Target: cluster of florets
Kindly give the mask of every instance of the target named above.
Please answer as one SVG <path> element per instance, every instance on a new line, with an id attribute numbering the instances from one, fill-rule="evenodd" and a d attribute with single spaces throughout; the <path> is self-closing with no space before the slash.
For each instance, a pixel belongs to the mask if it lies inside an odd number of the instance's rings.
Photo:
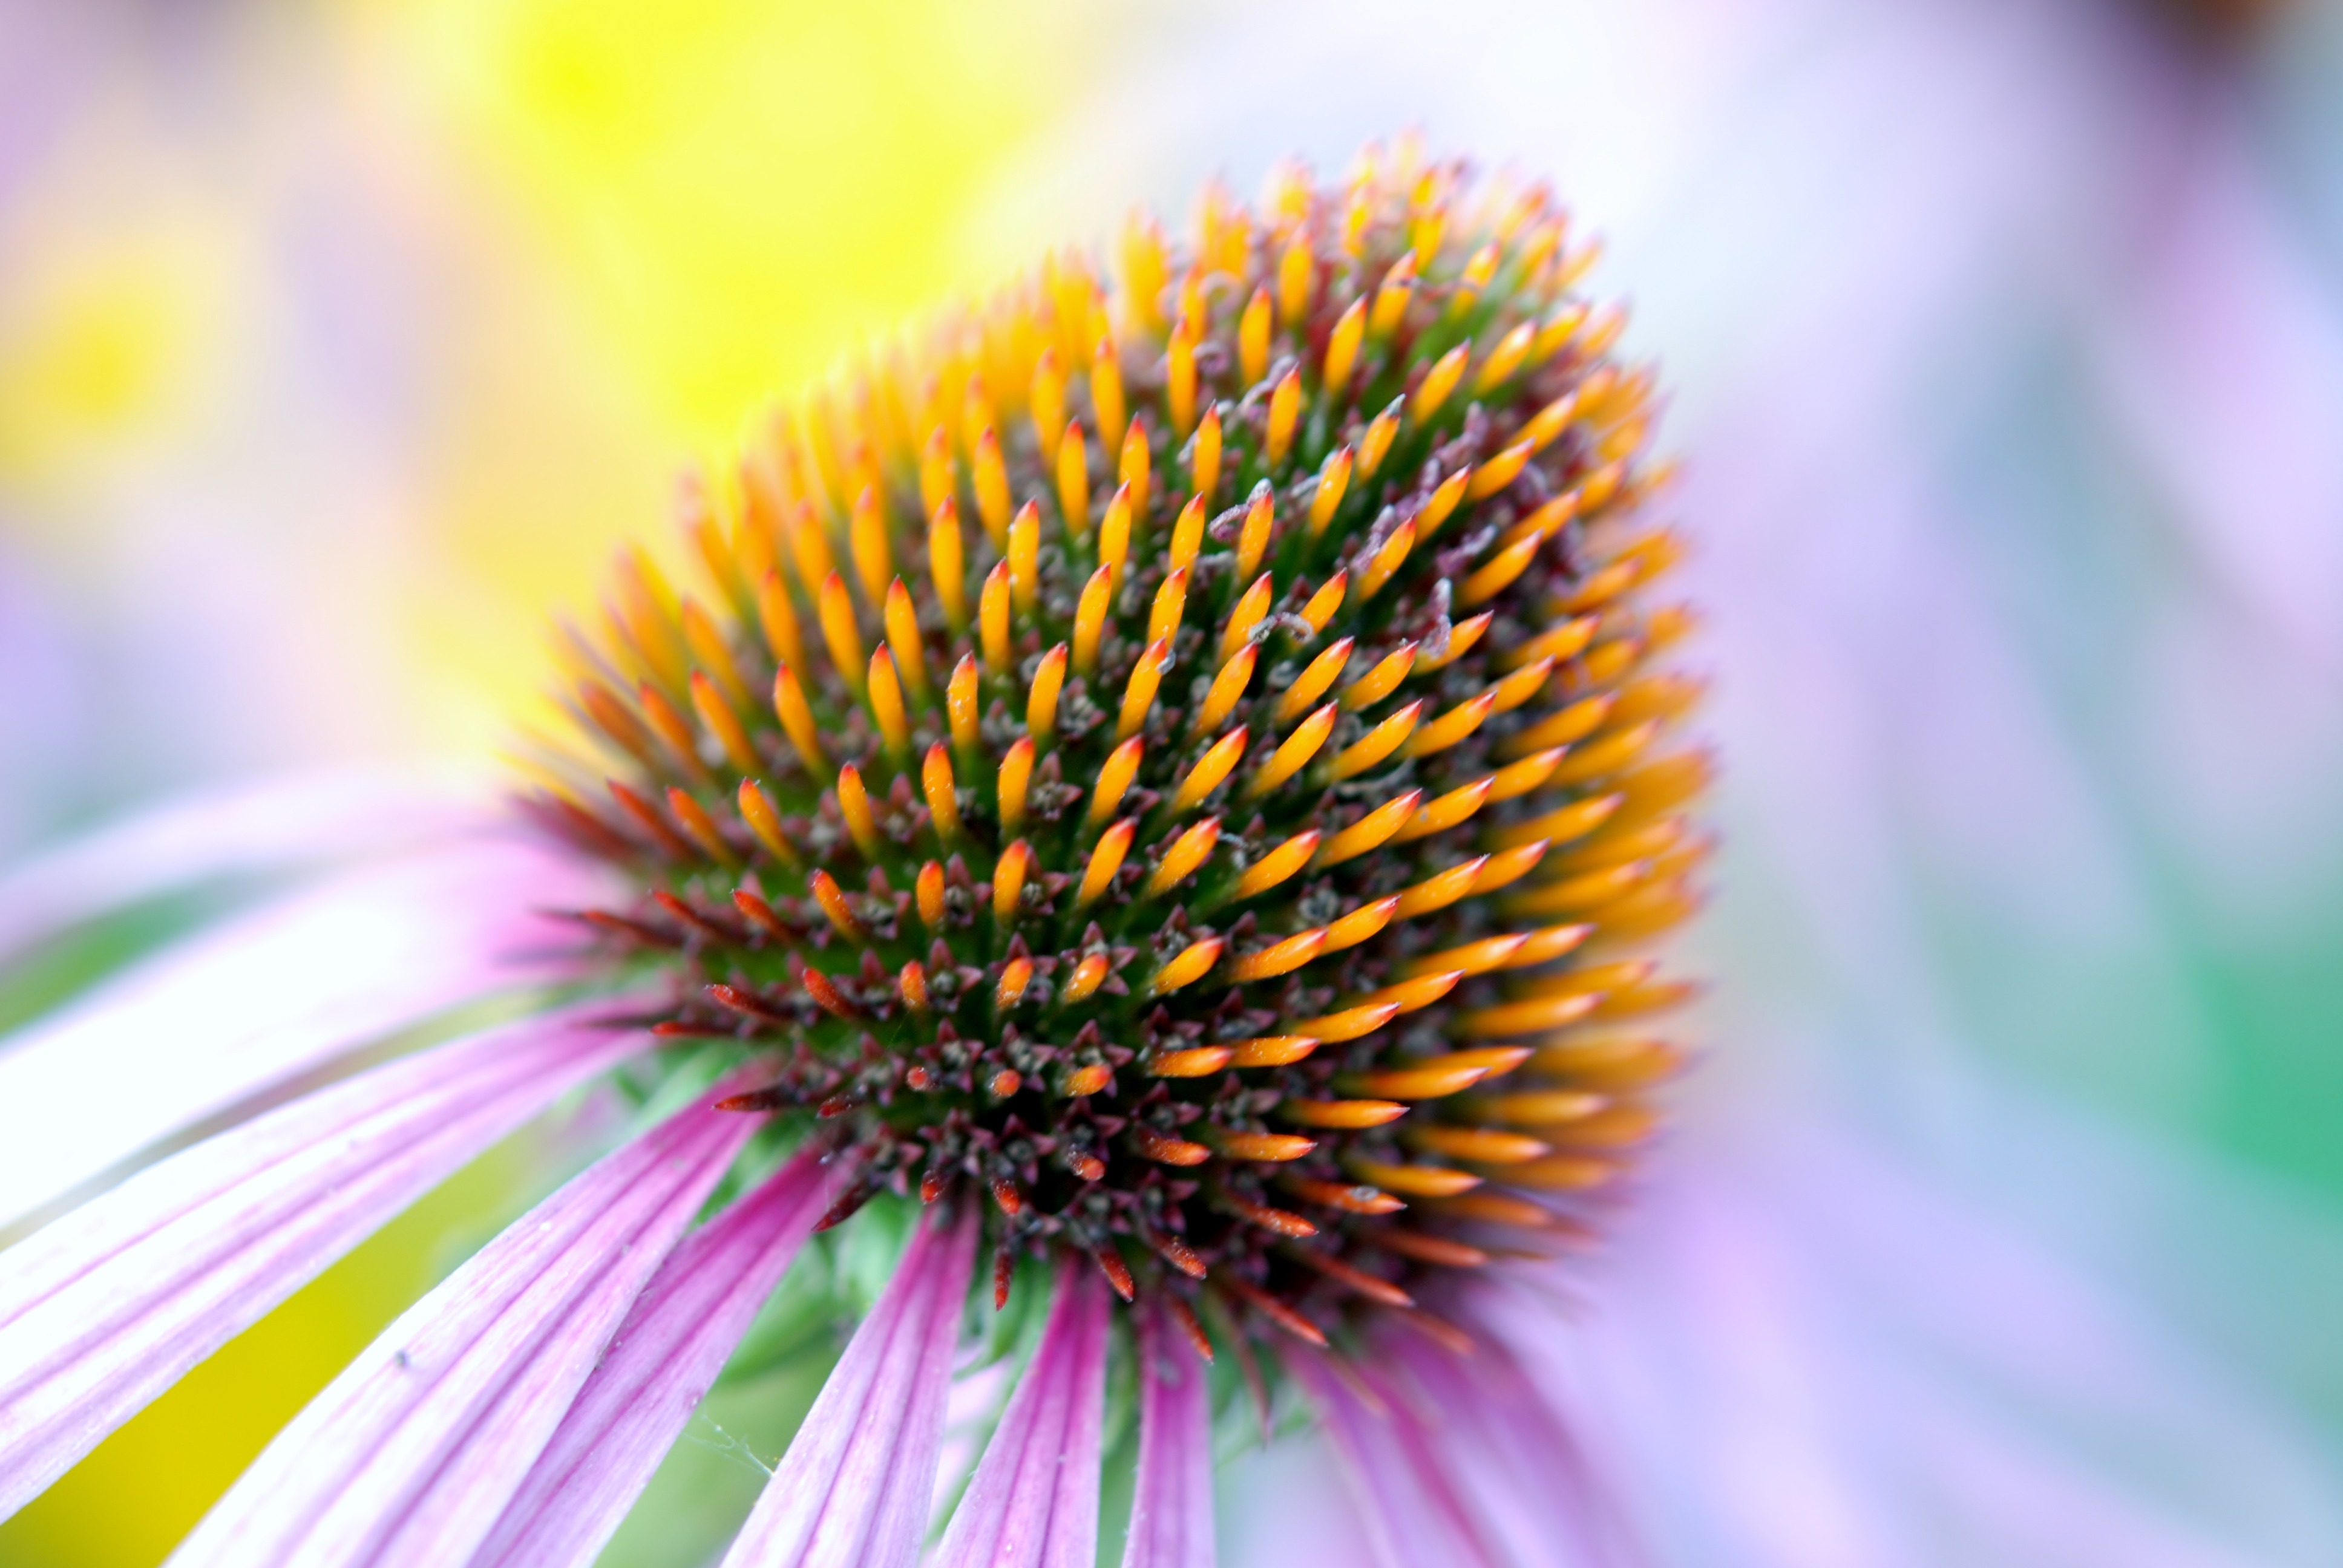
<path id="1" fill-rule="evenodd" d="M 678 981 L 664 1034 L 731 1041 L 761 1086 L 739 1100 L 837 1141 L 860 1172 L 848 1206 L 880 1189 L 985 1204 L 1001 1265 L 1041 1246 L 1088 1251 L 1117 1286 L 1255 1313 L 1306 1338 L 1364 1302 L 1407 1312 L 1428 1267 L 1470 1267 L 1533 1233 L 1570 1235 L 1654 1124 L 1645 1092 L 1678 1064 L 1670 1044 L 1618 1027 L 1683 999 L 1644 950 L 1693 910 L 1703 842 L 1683 815 L 1708 765 L 1667 739 L 1698 685 L 1654 667 L 1689 621 L 1645 593 L 1676 554 L 1672 535 L 1642 525 L 1652 380 L 1609 357 L 1621 319 L 1574 294 L 1587 260 L 1547 193 L 1401 161 L 1329 190 L 1281 177 L 1257 212 L 1211 196 L 1189 246 L 1135 219 L 1114 289 L 1072 255 L 779 415 L 723 481 L 688 489 L 684 524 L 712 592 L 680 598 L 642 554 L 621 560 L 604 638 L 574 638 L 568 701 L 598 757 L 536 799 L 545 819 L 639 883 L 639 902 L 591 913 L 616 966 L 662 965 Z"/>

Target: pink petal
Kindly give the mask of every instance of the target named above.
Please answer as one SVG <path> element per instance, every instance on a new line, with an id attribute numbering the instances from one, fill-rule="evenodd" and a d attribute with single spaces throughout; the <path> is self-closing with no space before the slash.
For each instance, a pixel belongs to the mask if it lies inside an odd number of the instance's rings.
<path id="1" fill-rule="evenodd" d="M 1109 1317 L 1104 1285 L 1087 1266 L 1062 1270 L 1049 1322 L 937 1552 L 934 1568 L 1091 1568 L 1096 1559 L 1100 1442 Z"/>
<path id="2" fill-rule="evenodd" d="M 756 1119 L 714 1111 L 711 1098 L 674 1117 L 590 1168 L 511 1227 L 405 1314 L 287 1426 L 181 1546 L 173 1563 L 253 1568 L 463 1563 L 486 1536 L 543 1449 L 628 1309 L 731 1161 Z"/>
<path id="3" fill-rule="evenodd" d="M 0 960 L 9 957 L 83 920 L 208 879 L 277 869 L 303 862 L 349 859 L 474 834 L 497 821 L 451 780 L 407 773 L 346 772 L 277 778 L 183 796 L 93 831 L 0 874 Z"/>
<path id="4" fill-rule="evenodd" d="M 1318 1411 L 1342 1467 L 1377 1562 L 1383 1568 L 1417 1568 L 1436 1563 L 1447 1568 L 1500 1568 L 1476 1526 L 1472 1513 L 1436 1462 L 1425 1427 L 1369 1372 L 1354 1364 L 1338 1371 L 1328 1355 L 1297 1352 L 1287 1357 L 1286 1366 Z"/>
<path id="5" fill-rule="evenodd" d="M 234 1107 L 359 1047 L 492 990 L 535 982 L 552 972 L 543 961 L 519 962 L 524 945 L 542 945 L 552 933 L 532 909 L 584 892 L 576 863 L 518 845 L 481 845 L 346 876 L 174 948 L 66 1010 L 0 1044 L 0 1226 L 24 1217 L 188 1125 Z"/>
<path id="6" fill-rule="evenodd" d="M 1469 1513 L 1496 1558 L 1517 1568 L 1595 1568 L 1644 1561 L 1633 1545 L 1617 1503 L 1595 1478 L 1581 1444 L 1523 1366 L 1476 1320 L 1467 1315 L 1481 1346 L 1471 1357 L 1459 1357 L 1403 1328 L 1377 1336 L 1373 1354 L 1379 1383 L 1396 1408 L 1394 1419 L 1421 1435 L 1406 1444 Z"/>
<path id="7" fill-rule="evenodd" d="M 836 1171 L 809 1149 L 685 1241 L 647 1287 L 489 1537 L 470 1567 L 550 1568 L 595 1561 L 831 1201 Z"/>
<path id="8" fill-rule="evenodd" d="M 925 1217 L 883 1295 L 860 1327 L 725 1559 L 728 1568 L 910 1568 L 924 1532 L 942 1432 L 944 1406 L 975 1248 L 978 1223 L 972 1211 L 949 1228 Z"/>
<path id="9" fill-rule="evenodd" d="M 0 1255 L 0 1518 L 15 1511 L 172 1382 L 445 1177 L 586 1077 L 608 1066 L 641 1041 L 570 1017 L 527 1021 L 404 1058 L 258 1118 L 158 1164 Z"/>
<path id="10" fill-rule="evenodd" d="M 1213 1568 L 1215 1561 L 1212 1425 L 1206 1368 L 1186 1338 L 1158 1314 L 1149 1320 L 1140 1340 L 1139 1448 L 1135 1490 L 1122 1568 Z"/>

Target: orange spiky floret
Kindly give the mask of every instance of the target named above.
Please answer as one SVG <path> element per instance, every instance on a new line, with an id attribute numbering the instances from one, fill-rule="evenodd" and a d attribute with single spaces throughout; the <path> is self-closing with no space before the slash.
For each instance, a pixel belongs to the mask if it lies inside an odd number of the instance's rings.
<path id="1" fill-rule="evenodd" d="M 1045 1245 L 1086 1252 L 1124 1294 L 1215 1292 L 1252 1325 L 1312 1339 L 1361 1311 L 1409 1308 L 1433 1273 L 1487 1260 L 1473 1237 L 1583 1232 L 1576 1195 L 1615 1181 L 1656 1124 L 1652 1093 L 1684 1059 L 1647 1024 L 1690 996 L 1646 951 L 1697 909 L 1704 841 L 1686 817 L 1711 764 L 1675 737 L 1702 685 L 1659 664 L 1692 619 L 1652 593 L 1680 551 L 1675 536 L 1638 521 L 1658 477 L 1644 463 L 1654 379 L 1609 357 L 1620 318 L 1573 296 L 1586 253 L 1566 248 L 1555 203 L 1396 159 L 1331 192 L 1287 180 L 1259 214 L 1218 198 L 1194 247 L 1134 224 L 1119 289 L 1071 255 L 790 404 L 743 453 L 736 484 L 691 490 L 686 524 L 714 594 L 680 595 L 639 550 L 621 558 L 606 639 L 572 658 L 579 731 L 608 792 L 542 797 L 542 819 L 640 883 L 642 905 L 589 917 L 615 962 L 669 965 L 690 982 L 661 1033 L 725 1037 L 772 1070 L 756 1103 L 822 1117 L 872 1189 L 978 1200 L 1002 1257 Z"/>

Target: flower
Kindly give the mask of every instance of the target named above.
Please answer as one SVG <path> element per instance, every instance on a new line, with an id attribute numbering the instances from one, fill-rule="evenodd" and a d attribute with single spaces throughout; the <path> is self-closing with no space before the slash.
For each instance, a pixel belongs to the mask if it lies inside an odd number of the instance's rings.
<path id="1" fill-rule="evenodd" d="M 1602 1561 L 1615 1550 L 1598 1486 L 1493 1302 L 1504 1265 L 1584 1236 L 1655 1121 L 1648 1091 L 1679 1064 L 1668 1042 L 1615 1029 L 1689 994 L 1645 950 L 1693 911 L 1704 844 L 1684 813 L 1710 769 L 1670 738 L 1699 687 L 1655 666 L 1690 621 L 1648 596 L 1677 547 L 1642 522 L 1653 377 L 1609 356 L 1622 317 L 1574 297 L 1586 259 L 1551 196 L 1399 149 L 1330 191 L 1284 171 L 1257 213 L 1210 192 L 1192 246 L 1133 221 L 1114 292 L 1071 253 L 779 414 L 722 481 L 686 487 L 681 519 L 707 597 L 681 594 L 643 550 L 620 558 L 604 628 L 564 638 L 564 693 L 578 738 L 536 750 L 535 839 L 449 835 L 206 939 L 0 1054 L 0 1095 L 40 1110 L 39 1147 L 0 1183 L 21 1217 L 189 1125 L 285 1091 L 362 1043 L 488 991 L 530 988 L 527 1015 L 298 1093 L 142 1171 L 0 1255 L 0 1506 L 17 1507 L 191 1366 L 472 1155 L 582 1084 L 618 1081 L 642 1101 L 641 1127 L 418 1302 L 287 1428 L 181 1547 L 178 1563 L 590 1563 L 797 1257 L 849 1218 L 905 1234 L 899 1259 L 725 1560 L 733 1563 L 910 1563 L 929 1534 L 950 1387 L 971 1312 L 1031 1349 L 932 1557 L 941 1564 L 1091 1563 L 1111 1371 L 1127 1367 L 1139 1428 L 1128 1564 L 1209 1563 L 1214 1410 L 1306 1405 L 1353 1473 L 1379 1552 L 1392 1563 Z M 0 930 L 26 930 L 75 878 L 53 867 L 14 883 Z M 137 886 L 136 839 L 83 853 L 76 875 Z M 323 807 L 287 823 L 286 845 L 315 843 Z M 167 1061 L 136 1041 L 179 1030 Z"/>

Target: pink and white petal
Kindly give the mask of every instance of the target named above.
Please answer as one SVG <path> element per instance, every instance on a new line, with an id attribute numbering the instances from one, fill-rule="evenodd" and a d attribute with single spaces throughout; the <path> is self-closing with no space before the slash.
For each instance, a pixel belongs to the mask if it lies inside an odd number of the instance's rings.
<path id="1" fill-rule="evenodd" d="M 1529 1370 L 1512 1355 L 1495 1333 L 1483 1330 L 1468 1305 L 1458 1310 L 1459 1321 L 1473 1326 L 1480 1348 L 1463 1358 L 1403 1327 L 1376 1335 L 1373 1353 L 1381 1387 L 1400 1409 L 1399 1419 L 1424 1435 L 1416 1449 L 1469 1514 L 1493 1557 L 1512 1568 L 1616 1568 L 1644 1561 L 1619 1503 L 1595 1474 L 1584 1447 Z"/>
<path id="2" fill-rule="evenodd" d="M 1286 1365 L 1319 1412 L 1379 1568 L 1415 1568 L 1436 1563 L 1450 1568 L 1502 1568 L 1502 1560 L 1493 1555 L 1466 1503 L 1453 1491 L 1431 1449 L 1427 1430 L 1367 1370 L 1353 1363 L 1338 1368 L 1328 1354 L 1294 1353 Z"/>
<path id="3" fill-rule="evenodd" d="M 1094 1271 L 1078 1265 L 1061 1270 L 1050 1321 L 933 1559 L 934 1568 L 1091 1568 L 1096 1558 L 1101 1430 L 1109 1316 L 1105 1288 Z"/>
<path id="4" fill-rule="evenodd" d="M 501 825 L 480 795 L 451 776 L 409 770 L 320 773 L 267 779 L 184 796 L 103 827 L 0 873 L 0 960 L 5 960 L 72 926 L 124 907 L 211 879 L 272 872 L 304 864 L 350 859 L 468 837 Z"/>
<path id="5" fill-rule="evenodd" d="M 942 1433 L 945 1402 L 976 1244 L 977 1219 L 972 1210 L 952 1223 L 924 1217 L 891 1282 L 858 1330 L 725 1558 L 724 1568 L 911 1568 L 924 1531 Z"/>
<path id="6" fill-rule="evenodd" d="M 384 1036 L 498 989 L 539 981 L 557 972 L 543 952 L 558 933 L 536 910 L 584 897 L 590 885 L 575 861 L 520 844 L 483 844 L 357 872 L 279 902 L 168 950 L 65 1011 L 0 1042 L 0 1226 L 25 1217 L 189 1125 L 228 1110 Z"/>
<path id="7" fill-rule="evenodd" d="M 675 1245 L 757 1121 L 716 1111 L 712 1095 L 598 1162 L 512 1226 L 400 1318 L 284 1430 L 171 1558 L 184 1568 L 350 1568 L 466 1562 L 491 1529 L 557 1427 L 642 1287 Z"/>
<path id="8" fill-rule="evenodd" d="M 618 1525 L 832 1200 L 838 1170 L 809 1149 L 688 1239 L 668 1260 L 642 1294 L 472 1564 L 472 1568 L 558 1568 L 591 1563 Z"/>
<path id="9" fill-rule="evenodd" d="M 1139 1444 L 1134 1497 L 1122 1561 L 1123 1568 L 1215 1568 L 1212 1421 L 1206 1368 L 1185 1336 L 1155 1313 L 1143 1327 L 1140 1340 Z"/>
<path id="10" fill-rule="evenodd" d="M 619 1033 L 578 1012 L 518 1023 L 400 1059 L 183 1151 L 0 1254 L 0 1518 L 11 1513 L 197 1363 L 438 1182 L 572 1087 L 640 1046 L 641 1036 Z"/>

